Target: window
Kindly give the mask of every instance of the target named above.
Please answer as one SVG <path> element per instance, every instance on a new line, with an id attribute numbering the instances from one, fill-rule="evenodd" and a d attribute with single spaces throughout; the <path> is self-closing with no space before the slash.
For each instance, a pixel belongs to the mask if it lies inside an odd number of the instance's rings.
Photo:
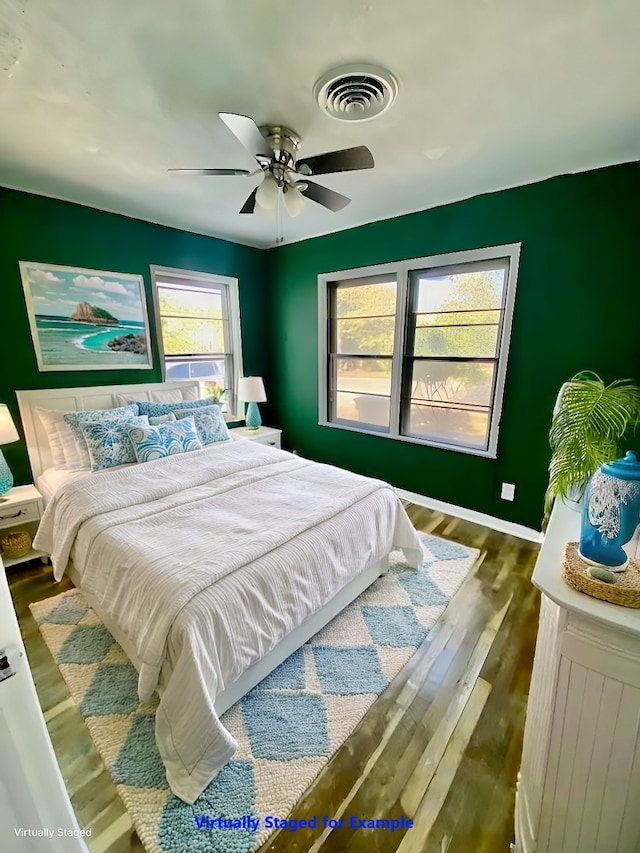
<path id="1" fill-rule="evenodd" d="M 201 273 L 151 266 L 154 289 L 154 298 L 165 381 L 192 379 L 200 381 L 211 390 L 214 384 L 227 391 L 225 395 L 226 410 L 236 412 L 236 398 L 237 380 L 242 371 L 238 285 L 237 279 Z"/>
<path id="2" fill-rule="evenodd" d="M 332 419 L 341 422 L 357 421 L 367 424 L 372 431 L 389 431 L 392 370 L 397 283 L 390 275 L 343 281 L 330 289 L 332 323 L 330 332 L 332 339 L 333 370 Z"/>
<path id="3" fill-rule="evenodd" d="M 520 246 L 513 244 L 319 276 L 320 356 L 320 423 L 495 458 Z"/>

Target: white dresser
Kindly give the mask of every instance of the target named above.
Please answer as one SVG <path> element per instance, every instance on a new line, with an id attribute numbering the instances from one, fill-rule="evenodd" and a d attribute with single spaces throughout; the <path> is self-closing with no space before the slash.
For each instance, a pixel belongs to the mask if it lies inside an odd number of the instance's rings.
<path id="1" fill-rule="evenodd" d="M 9 853 L 89 853 L 82 834 L 90 836 L 91 830 L 80 830 L 59 769 L 36 692 L 3 566 L 0 558 L 0 668 L 0 807 L 0 850 Z M 43 837 L 43 830 L 48 830 L 49 838 Z"/>
<path id="2" fill-rule="evenodd" d="M 638 853 L 640 848 L 640 611 L 603 602 L 573 590 L 560 577 L 565 543 L 579 539 L 580 514 L 557 501 L 532 579 L 542 593 L 541 612 L 524 736 L 523 755 L 516 796 L 516 852 L 525 853 Z"/>

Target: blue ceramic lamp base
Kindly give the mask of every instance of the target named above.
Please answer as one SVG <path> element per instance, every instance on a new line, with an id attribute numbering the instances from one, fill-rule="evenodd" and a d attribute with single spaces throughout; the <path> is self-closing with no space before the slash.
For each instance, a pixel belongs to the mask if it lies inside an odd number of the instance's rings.
<path id="1" fill-rule="evenodd" d="M 249 429 L 255 430 L 259 429 L 262 423 L 259 409 L 256 402 L 249 402 L 246 407 L 245 418 L 246 428 Z"/>
<path id="2" fill-rule="evenodd" d="M 13 486 L 14 479 L 0 448 L 0 496 L 7 494 Z"/>

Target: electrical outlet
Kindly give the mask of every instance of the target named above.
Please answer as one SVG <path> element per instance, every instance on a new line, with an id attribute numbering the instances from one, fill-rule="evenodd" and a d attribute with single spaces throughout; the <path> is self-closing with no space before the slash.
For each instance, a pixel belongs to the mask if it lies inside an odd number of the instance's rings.
<path id="1" fill-rule="evenodd" d="M 515 485 L 508 483 L 502 483 L 501 496 L 502 500 L 513 501 L 515 497 Z"/>

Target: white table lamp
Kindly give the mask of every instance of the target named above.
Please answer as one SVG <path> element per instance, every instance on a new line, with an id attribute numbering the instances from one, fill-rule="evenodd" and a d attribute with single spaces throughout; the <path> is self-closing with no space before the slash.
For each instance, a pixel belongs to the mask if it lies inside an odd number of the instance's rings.
<path id="1" fill-rule="evenodd" d="M 246 427 L 249 429 L 258 429 L 261 424 L 261 417 L 257 403 L 266 401 L 266 395 L 263 381 L 261 377 L 254 376 L 239 378 L 238 395 L 239 400 L 247 403 L 245 417 Z"/>
<path id="2" fill-rule="evenodd" d="M 0 445 L 14 442 L 19 440 L 19 436 L 14 424 L 8 408 L 6 404 L 0 404 Z M 13 485 L 13 477 L 0 448 L 0 496 L 4 495 L 9 492 Z"/>

